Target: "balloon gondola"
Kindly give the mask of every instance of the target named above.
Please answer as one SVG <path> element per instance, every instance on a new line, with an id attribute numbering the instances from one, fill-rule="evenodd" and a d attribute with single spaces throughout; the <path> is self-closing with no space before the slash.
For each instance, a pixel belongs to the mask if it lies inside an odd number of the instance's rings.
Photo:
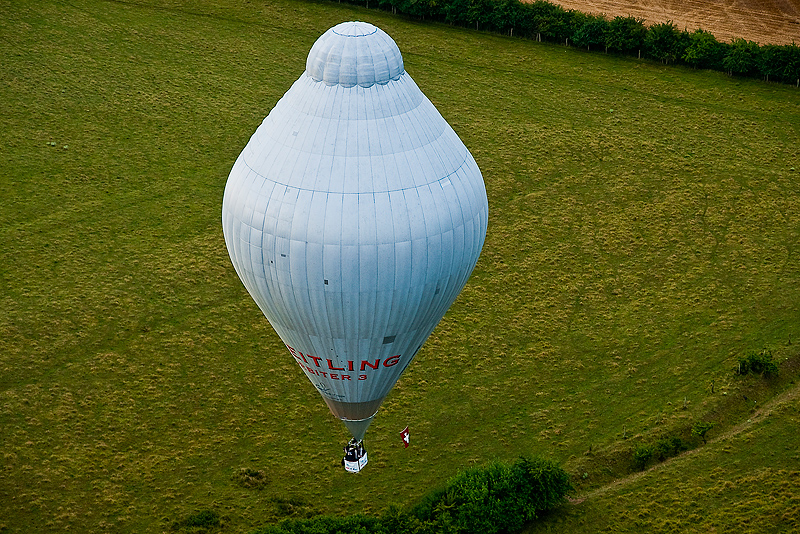
<path id="1" fill-rule="evenodd" d="M 368 455 L 363 440 L 357 440 L 353 437 L 344 448 L 344 456 L 342 460 L 342 465 L 347 472 L 356 473 L 361 471 L 368 464 Z"/>
<path id="2" fill-rule="evenodd" d="M 333 415 L 342 420 L 357 443 L 361 442 L 382 402 L 465 285 L 479 257 L 488 225 L 488 205 L 484 182 L 476 162 L 461 140 L 407 73 L 398 46 L 385 32 L 366 22 L 346 22 L 329 29 L 311 47 L 304 72 L 263 120 L 233 165 L 223 194 L 222 215 L 224 238 L 233 265 L 241 281 L 287 347 L 292 358 L 322 396 Z"/>

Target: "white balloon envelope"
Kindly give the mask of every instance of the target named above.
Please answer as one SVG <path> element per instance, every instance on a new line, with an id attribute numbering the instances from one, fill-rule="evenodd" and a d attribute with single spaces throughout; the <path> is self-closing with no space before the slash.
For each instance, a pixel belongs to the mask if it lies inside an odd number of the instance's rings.
<path id="1" fill-rule="evenodd" d="M 320 393 L 334 415 L 343 420 L 354 437 L 360 441 L 381 403 L 465 285 L 479 257 L 487 231 L 488 203 L 482 175 L 470 152 L 406 72 L 398 46 L 385 32 L 368 23 L 346 22 L 329 29 L 313 44 L 303 73 L 259 126 L 234 164 L 223 195 L 222 222 L 226 245 L 236 272 L 303 372 Z"/>

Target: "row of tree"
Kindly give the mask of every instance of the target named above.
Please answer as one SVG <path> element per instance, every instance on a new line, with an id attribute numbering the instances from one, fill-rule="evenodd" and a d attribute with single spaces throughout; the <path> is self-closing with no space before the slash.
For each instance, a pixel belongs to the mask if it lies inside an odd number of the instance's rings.
<path id="1" fill-rule="evenodd" d="M 701 29 L 691 32 L 679 29 L 671 21 L 647 26 L 642 19 L 631 17 L 616 17 L 610 20 L 602 16 L 568 10 L 544 0 L 525 2 L 518 0 L 344 0 L 355 4 L 382 9 L 419 18 L 543 41 L 556 42 L 587 49 L 650 58 L 667 64 L 679 63 L 698 68 L 718 70 L 732 75 L 753 77 L 800 86 L 800 46 L 794 43 L 790 45 L 764 45 L 738 38 L 729 43 L 719 42 L 713 34 Z"/>

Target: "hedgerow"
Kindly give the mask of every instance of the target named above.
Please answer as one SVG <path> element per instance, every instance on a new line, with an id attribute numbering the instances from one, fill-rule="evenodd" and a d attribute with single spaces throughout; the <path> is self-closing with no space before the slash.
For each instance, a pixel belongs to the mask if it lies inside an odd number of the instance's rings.
<path id="1" fill-rule="evenodd" d="M 797 44 L 761 46 L 754 42 L 736 38 L 730 43 L 721 43 L 709 32 L 699 29 L 691 33 L 686 30 L 680 30 L 670 21 L 646 27 L 643 19 L 619 16 L 609 20 L 603 16 L 589 15 L 573 10 L 568 10 L 544 0 L 529 2 L 512 0 L 344 0 L 353 4 L 385 10 L 424 20 L 432 20 L 465 27 L 581 47 L 590 51 L 595 50 L 648 58 L 662 62 L 723 71 L 731 75 L 753 77 L 800 86 L 800 48 Z"/>

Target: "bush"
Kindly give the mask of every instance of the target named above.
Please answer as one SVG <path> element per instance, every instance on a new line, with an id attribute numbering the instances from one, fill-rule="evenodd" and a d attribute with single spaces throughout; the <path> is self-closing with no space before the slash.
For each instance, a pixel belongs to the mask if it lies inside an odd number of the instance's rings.
<path id="1" fill-rule="evenodd" d="M 761 49 L 757 43 L 739 38 L 733 40 L 732 44 L 723 60 L 723 67 L 732 75 L 753 76 L 758 74 L 758 67 L 760 63 L 760 59 Z"/>
<path id="2" fill-rule="evenodd" d="M 647 444 L 637 447 L 633 452 L 633 459 L 634 467 L 638 470 L 644 470 L 650 461 L 654 458 L 661 462 L 682 452 L 689 449 L 687 444 L 679 437 L 674 436 L 661 439 L 655 445 Z"/>
<path id="3" fill-rule="evenodd" d="M 476 468 L 465 470 L 451 481 L 447 497 L 456 509 L 454 514 L 457 531 L 464 532 L 479 532 L 490 534 L 502 531 L 515 531 L 520 529 L 526 521 L 536 517 L 535 509 L 524 495 L 525 489 L 524 472 L 506 464 L 493 463 L 484 468 Z"/>
<path id="4" fill-rule="evenodd" d="M 539 36 L 544 40 L 560 42 L 571 35 L 569 24 L 569 20 L 570 14 L 560 6 L 543 0 L 537 0 L 533 2 L 524 4 L 525 10 L 522 19 L 524 22 L 524 34 L 533 37 Z"/>
<path id="5" fill-rule="evenodd" d="M 682 60 L 692 67 L 698 68 L 723 70 L 723 66 L 722 62 L 726 54 L 726 46 L 718 41 L 712 34 L 702 29 L 699 29 L 689 35 L 688 44 L 682 56 Z"/>
<path id="6" fill-rule="evenodd" d="M 763 375 L 762 377 L 767 378 L 778 375 L 779 371 L 777 364 L 773 360 L 771 350 L 767 349 L 763 349 L 760 351 L 753 351 L 744 357 L 739 359 L 739 364 L 737 374 L 741 375 L 745 375 L 750 373 Z"/>
<path id="7" fill-rule="evenodd" d="M 784 45 L 782 48 L 782 53 L 780 56 L 780 60 L 782 67 L 781 74 L 781 78 L 784 83 L 791 83 L 796 82 L 797 86 L 800 87 L 800 45 L 793 43 L 790 45 Z"/>
<path id="8" fill-rule="evenodd" d="M 644 40 L 645 49 L 648 56 L 661 62 L 666 64 L 673 63 L 684 55 L 688 45 L 688 34 L 679 31 L 677 27 L 670 21 L 653 25 L 648 30 Z"/>
<path id="9" fill-rule="evenodd" d="M 651 445 L 643 445 L 638 447 L 634 450 L 633 455 L 634 466 L 639 470 L 644 470 L 650 460 L 653 456 L 654 450 Z"/>
<path id="10" fill-rule="evenodd" d="M 590 51 L 592 46 L 599 48 L 605 46 L 609 23 L 603 16 L 590 16 L 576 32 L 573 36 L 573 41 L 576 46 L 585 47 Z"/>
<path id="11" fill-rule="evenodd" d="M 449 482 L 446 488 L 433 492 L 411 512 L 428 527 L 428 532 L 488 533 L 511 532 L 519 530 L 528 522 L 536 518 L 538 513 L 556 506 L 564 501 L 565 497 L 572 489 L 568 474 L 556 464 L 543 459 L 522 457 L 512 465 L 496 462 L 485 467 L 471 468 L 461 472 Z"/>
<path id="12" fill-rule="evenodd" d="M 706 443 L 706 433 L 714 427 L 716 423 L 708 422 L 696 422 L 692 428 L 692 435 L 696 436 L 701 438 L 704 444 Z"/>
<path id="13" fill-rule="evenodd" d="M 668 458 L 675 456 L 681 452 L 688 450 L 688 446 L 678 437 L 671 437 L 669 438 L 665 438 L 657 442 L 654 449 L 654 456 L 660 461 L 664 461 Z"/>
<path id="14" fill-rule="evenodd" d="M 294 520 L 286 520 L 276 525 L 272 525 L 256 530 L 256 534 L 392 534 L 386 530 L 379 519 L 361 514 L 350 516 L 341 517 L 327 516 L 320 516 L 308 519 Z"/>
<path id="15" fill-rule="evenodd" d="M 390 505 L 388 509 L 384 511 L 380 519 L 384 529 L 389 533 L 404 533 L 413 534 L 422 532 L 422 525 L 418 519 L 413 515 L 405 512 L 399 505 Z"/>
<path id="16" fill-rule="evenodd" d="M 610 50 L 623 53 L 633 53 L 642 48 L 647 31 L 643 20 L 629 16 L 629 17 L 616 16 L 609 24 L 608 30 L 606 34 L 606 45 Z"/>

